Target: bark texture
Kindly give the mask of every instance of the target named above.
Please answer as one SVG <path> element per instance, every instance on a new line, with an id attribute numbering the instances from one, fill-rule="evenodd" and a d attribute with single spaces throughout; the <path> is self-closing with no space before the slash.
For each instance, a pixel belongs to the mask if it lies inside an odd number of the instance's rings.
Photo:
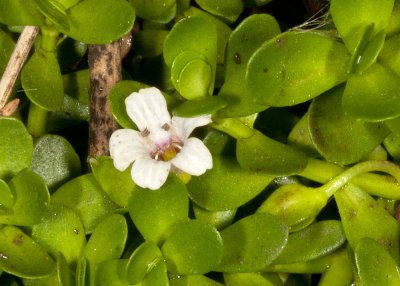
<path id="1" fill-rule="evenodd" d="M 90 99 L 89 143 L 88 153 L 89 157 L 105 156 L 109 155 L 109 139 L 111 135 L 119 126 L 111 114 L 108 98 L 109 93 L 116 83 L 121 80 L 121 64 L 120 43 L 117 41 L 110 44 L 102 45 L 93 45 L 89 46 L 89 53 L 88 60 L 90 71 L 90 87 L 89 91 Z"/>

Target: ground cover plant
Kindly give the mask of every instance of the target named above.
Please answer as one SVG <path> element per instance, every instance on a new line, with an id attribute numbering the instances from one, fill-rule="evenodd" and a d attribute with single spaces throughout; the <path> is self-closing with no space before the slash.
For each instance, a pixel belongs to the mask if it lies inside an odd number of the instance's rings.
<path id="1" fill-rule="evenodd" d="M 400 137 L 400 2 L 393 0 L 363 0 L 299 1 L 273 0 L 0 0 L 0 241 L 0 285 L 158 285 L 186 286 L 307 285 L 400 285 L 399 259 Z"/>

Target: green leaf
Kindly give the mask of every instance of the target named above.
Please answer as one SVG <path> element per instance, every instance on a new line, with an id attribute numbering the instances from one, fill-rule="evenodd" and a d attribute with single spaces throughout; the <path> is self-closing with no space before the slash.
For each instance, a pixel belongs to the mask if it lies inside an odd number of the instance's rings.
<path id="1" fill-rule="evenodd" d="M 167 265 L 165 260 L 160 260 L 154 267 L 151 271 L 144 279 L 142 282 L 142 286 L 151 286 L 156 285 L 165 286 L 169 286 L 167 270 Z"/>
<path id="2" fill-rule="evenodd" d="M 224 279 L 226 286 L 255 286 L 253 285 L 262 286 L 283 286 L 283 282 L 277 274 L 271 273 L 224 273 Z"/>
<path id="3" fill-rule="evenodd" d="M 400 34 L 397 34 L 385 40 L 383 48 L 378 56 L 378 60 L 380 64 L 394 72 L 398 75 L 400 75 L 400 53 L 397 49 L 397 48 L 400 44 Z"/>
<path id="4" fill-rule="evenodd" d="M 81 163 L 78 155 L 68 141 L 62 137 L 57 135 L 44 135 L 35 142 L 31 166 L 31 170 L 38 174 L 45 180 L 47 185 L 50 190 L 53 190 L 69 180 L 81 174 Z"/>
<path id="5" fill-rule="evenodd" d="M 97 274 L 104 278 L 104 268 L 101 267 L 101 263 L 116 260 L 121 256 L 124 250 L 128 234 L 128 229 L 126 220 L 121 214 L 113 214 L 101 220 L 94 230 L 84 250 L 83 254 L 89 264 L 89 280 L 94 281 L 99 281 Z M 112 277 L 119 275 L 126 266 L 126 260 L 123 264 L 120 271 L 116 271 L 114 269 Z M 110 284 L 101 284 L 105 286 Z M 108 270 L 106 273 L 111 274 Z M 97 283 L 92 284 L 97 286 Z"/>
<path id="6" fill-rule="evenodd" d="M 309 131 L 315 147 L 322 156 L 328 161 L 334 162 L 343 165 L 354 163 L 358 162 L 372 152 L 384 139 L 391 132 L 381 123 L 372 123 L 359 120 L 345 113 L 342 109 L 342 95 L 344 86 L 339 86 L 314 99 L 309 110 Z"/>
<path id="7" fill-rule="evenodd" d="M 61 109 L 55 112 L 51 112 L 46 118 L 46 128 L 47 132 L 58 130 L 75 125 L 81 122 L 85 121 L 89 121 L 89 108 L 88 104 L 78 101 L 78 100 L 67 95 L 65 95 Z"/>
<path id="8" fill-rule="evenodd" d="M 273 0 L 243 0 L 245 6 L 247 7 L 251 7 L 262 6 L 267 4 Z"/>
<path id="9" fill-rule="evenodd" d="M 192 16 L 190 17 L 184 18 L 175 24 L 167 36 L 164 43 L 164 49 L 163 54 L 166 64 L 171 67 L 176 57 L 183 52 L 188 51 L 192 51 L 201 55 L 207 58 L 205 62 L 209 64 L 211 71 L 210 83 L 208 86 L 208 94 L 213 95 L 214 81 L 216 72 L 217 50 L 217 35 L 216 28 L 212 21 L 203 16 Z M 190 85 L 189 81 L 179 83 L 180 86 L 186 85 Z"/>
<path id="10" fill-rule="evenodd" d="M 210 90 L 210 86 L 213 86 L 213 73 L 212 68 L 209 63 L 205 61 L 200 59 L 196 59 L 189 62 L 183 67 L 179 75 L 178 83 L 179 87 L 178 91 L 183 97 L 190 100 L 205 97 L 203 96 L 211 95 Z"/>
<path id="11" fill-rule="evenodd" d="M 144 57 L 154 57 L 162 54 L 164 41 L 168 33 L 168 30 L 141 30 L 135 34 L 135 39 L 132 44 L 133 44 L 133 48 L 136 53 Z"/>
<path id="12" fill-rule="evenodd" d="M 383 30 L 381 31 L 371 38 L 371 33 L 366 32 L 365 36 L 361 40 L 360 46 L 356 50 L 355 54 L 353 56 L 352 70 L 357 73 L 361 73 L 371 66 L 376 60 L 378 56 L 384 45 L 386 35 Z M 367 26 L 367 29 L 371 26 Z M 372 29 L 373 27 L 369 28 Z"/>
<path id="13" fill-rule="evenodd" d="M 386 137 L 383 143 L 384 143 L 384 146 L 388 153 L 391 155 L 395 162 L 399 162 L 400 160 L 400 135 L 394 134 L 396 133 L 392 133 L 387 137 Z"/>
<path id="14" fill-rule="evenodd" d="M 129 199 L 133 192 L 136 186 L 131 177 L 131 172 L 129 168 L 123 172 L 119 171 L 114 167 L 112 159 L 109 157 L 99 157 L 95 158 L 91 158 L 89 162 L 94 176 L 104 191 L 109 195 L 110 199 L 120 206 L 127 207 Z"/>
<path id="15" fill-rule="evenodd" d="M 293 146 L 302 151 L 309 157 L 319 157 L 320 155 L 316 149 L 311 137 L 311 134 L 309 128 L 309 112 L 306 112 L 302 117 L 292 129 L 287 139 L 289 145 Z"/>
<path id="16" fill-rule="evenodd" d="M 328 286 L 332 285 L 341 286 L 346 286 L 350 285 L 353 281 L 353 266 L 349 256 L 351 252 L 344 249 L 337 252 L 331 256 L 331 260 L 328 268 L 322 275 L 318 286 Z"/>
<path id="17" fill-rule="evenodd" d="M 221 18 L 226 21 L 232 23 L 236 21 L 239 16 L 242 12 L 243 8 L 243 4 L 241 0 L 196 0 L 196 3 L 203 9 L 216 16 Z"/>
<path id="18" fill-rule="evenodd" d="M 229 37 L 232 31 L 228 25 L 212 15 L 201 9 L 195 7 L 195 6 L 191 6 L 188 10 L 183 13 L 187 17 L 196 16 L 200 16 L 205 18 L 212 22 L 215 26 L 217 34 L 217 70 L 215 82 L 215 86 L 218 87 L 220 86 L 223 80 L 223 76 L 225 59 L 225 54 L 226 46 Z"/>
<path id="19" fill-rule="evenodd" d="M 209 211 L 202 208 L 194 204 L 193 209 L 196 219 L 201 222 L 211 225 L 218 229 L 222 229 L 231 224 L 233 221 L 235 217 L 236 213 L 236 209 L 231 210 L 219 211 Z"/>
<path id="20" fill-rule="evenodd" d="M 237 141 L 236 153 L 237 159 L 241 167 L 253 172 L 259 172 L 269 174 L 269 175 L 280 176 L 292 175 L 301 172 L 306 167 L 308 162 L 307 157 L 305 154 L 291 146 L 278 142 L 267 137 L 260 132 L 256 130 L 252 137 L 239 139 Z"/>
<path id="21" fill-rule="evenodd" d="M 58 27 L 63 30 L 69 31 L 70 27 L 69 18 L 66 12 L 66 7 L 65 7 L 60 3 L 56 0 L 34 0 L 34 1 L 36 5 L 39 9 L 46 17 L 49 20 Z"/>
<path id="22" fill-rule="evenodd" d="M 14 49 L 15 45 L 15 44 L 12 38 L 5 32 L 1 30 L 0 31 L 0 74 L 4 74 L 3 73 Z"/>
<path id="23" fill-rule="evenodd" d="M 147 275 L 152 272 L 155 266 L 163 259 L 161 251 L 154 243 L 147 241 L 134 250 L 126 266 L 126 279 L 129 284 L 136 284 L 143 280 Z"/>
<path id="24" fill-rule="evenodd" d="M 227 46 L 225 68 L 225 82 L 220 91 L 219 95 L 229 100 L 229 106 L 218 113 L 223 117 L 234 117 L 247 115 L 255 113 L 265 109 L 265 105 L 259 104 L 253 101 L 249 95 L 243 83 L 246 73 L 246 68 L 249 60 L 255 51 L 266 41 L 279 34 L 280 30 L 278 23 L 272 16 L 265 14 L 255 14 L 244 19 L 236 28 L 230 36 Z"/>
<path id="25" fill-rule="evenodd" d="M 342 190 L 336 192 L 334 196 L 338 207 L 346 237 L 353 251 L 364 237 L 369 237 L 379 241 L 382 245 L 392 256 L 397 261 L 399 261 L 399 239 L 398 235 L 400 230 L 397 221 L 381 206 L 370 196 L 361 189 L 351 184 L 347 184 Z"/>
<path id="26" fill-rule="evenodd" d="M 55 263 L 49 255 L 34 241 L 27 235 L 18 228 L 13 226 L 6 226 L 0 229 L 0 269 L 17 276 L 25 278 L 38 278 L 50 275 L 55 269 Z"/>
<path id="27" fill-rule="evenodd" d="M 126 220 L 122 215 L 118 214 L 113 214 L 103 219 L 98 225 L 97 225 L 92 234 L 84 250 L 84 255 L 90 264 L 96 264 L 108 260 L 117 259 L 122 255 L 125 245 L 128 233 L 127 225 Z"/>
<path id="28" fill-rule="evenodd" d="M 56 111 L 60 109 L 63 103 L 64 96 L 64 92 L 62 79 L 59 65 L 56 56 L 55 52 L 47 52 L 39 48 L 28 61 L 22 70 L 21 77 L 22 86 L 29 99 L 35 104 L 46 110 L 52 111 Z"/>
<path id="29" fill-rule="evenodd" d="M 212 96 L 208 97 L 205 97 L 197 99 L 186 101 L 173 109 L 173 115 L 183 117 L 192 117 L 209 114 L 214 114 L 214 113 L 227 105 L 227 103 L 225 99 L 219 96 Z"/>
<path id="30" fill-rule="evenodd" d="M 340 221 L 330 220 L 326 221 L 321 221 L 313 224 L 299 231 L 290 234 L 287 245 L 285 247 L 278 257 L 273 262 L 273 264 L 285 264 L 312 260 L 331 253 L 340 247 L 346 240 Z"/>
<path id="31" fill-rule="evenodd" d="M 14 203 L 14 196 L 6 182 L 0 179 L 0 212 L 4 209 L 8 209 L 12 207 Z"/>
<path id="32" fill-rule="evenodd" d="M 170 175 L 165 184 L 160 189 L 153 191 L 137 187 L 133 192 L 128 204 L 129 213 L 135 225 L 146 240 L 154 242 L 158 244 L 166 238 L 171 230 L 170 228 L 176 223 L 187 220 L 188 218 L 189 204 L 186 187 L 178 177 L 173 175 Z"/>
<path id="33" fill-rule="evenodd" d="M 180 81 L 179 79 L 183 69 L 189 62 L 196 60 L 201 60 L 205 62 L 207 62 L 206 57 L 200 53 L 189 50 L 188 51 L 184 51 L 177 55 L 173 61 L 171 67 L 171 81 L 177 91 L 180 92 L 180 84 L 179 86 Z"/>
<path id="34" fill-rule="evenodd" d="M 224 248 L 222 261 L 217 270 L 224 272 L 256 272 L 261 271 L 273 261 L 280 253 L 287 242 L 288 236 L 288 229 L 280 219 L 272 215 L 264 213 L 258 213 L 246 217 L 238 221 L 221 232 Z"/>
<path id="35" fill-rule="evenodd" d="M 394 0 L 385 0 L 381 1 L 369 0 L 356 0 L 352 1 L 342 0 L 332 0 L 330 6 L 330 12 L 332 16 L 334 24 L 342 38 L 350 53 L 354 54 L 355 50 L 359 43 L 363 35 L 363 31 L 366 26 L 372 24 L 374 25 L 373 37 L 378 32 L 385 29 L 389 22 L 390 16 L 393 8 Z"/>
<path id="36" fill-rule="evenodd" d="M 347 68 L 349 59 L 349 55 L 344 45 L 326 34 L 319 32 L 293 32 L 295 31 L 282 34 L 268 41 L 257 50 L 250 59 L 247 68 L 246 80 L 245 84 L 249 94 L 257 103 L 266 105 L 277 106 L 292 106 L 309 100 L 317 96 L 344 81 L 347 79 Z"/>
<path id="37" fill-rule="evenodd" d="M 126 0 L 83 0 L 67 11 L 70 19 L 70 31 L 63 30 L 61 31 L 74 39 L 90 44 L 105 44 L 122 37 L 132 29 L 135 18 L 135 12 L 132 6 Z"/>
<path id="38" fill-rule="evenodd" d="M 385 285 L 391 286 L 400 285 L 400 270 L 396 262 L 385 249 L 383 246 L 373 239 L 366 237 L 360 240 L 356 247 L 354 252 L 355 256 L 355 261 L 358 275 L 362 284 L 366 286 Z"/>
<path id="39" fill-rule="evenodd" d="M 129 0 L 130 3 L 135 7 L 136 13 L 140 18 L 154 22 L 162 23 L 166 23 L 170 21 L 174 18 L 176 11 L 176 0 L 155 0 L 151 1 L 143 0 Z"/>
<path id="40" fill-rule="evenodd" d="M 400 87 L 398 84 L 400 77 L 379 63 L 375 63 L 363 73 L 359 75 L 353 75 L 349 77 L 343 96 L 343 110 L 352 116 L 367 121 L 380 121 L 393 118 L 400 115 Z"/>
<path id="41" fill-rule="evenodd" d="M 222 239 L 218 231 L 213 226 L 194 220 L 179 223 L 174 226 L 174 229 L 161 248 L 162 253 L 166 260 L 169 272 L 179 275 L 204 274 L 212 270 L 219 265 L 222 257 L 223 249 Z"/>
<path id="42" fill-rule="evenodd" d="M 0 22 L 6 25 L 25 26 L 31 25 L 42 26 L 45 24 L 45 18 L 38 9 L 34 0 L 2 0 L 0 3 Z"/>
<path id="43" fill-rule="evenodd" d="M 172 286 L 199 286 L 197 285 L 206 286 L 223 286 L 223 284 L 217 282 L 205 276 L 201 275 L 189 275 L 185 276 L 181 275 L 183 276 L 177 276 L 170 279 L 169 284 Z"/>
<path id="44" fill-rule="evenodd" d="M 80 217 L 84 225 L 85 233 L 91 233 L 99 222 L 103 220 L 107 216 L 119 207 L 111 201 L 98 183 L 93 175 L 89 173 L 78 177 L 68 182 L 59 188 L 52 196 L 52 202 L 64 205 L 75 211 Z"/>
<path id="45" fill-rule="evenodd" d="M 47 207 L 49 203 L 50 197 L 48 190 L 45 183 L 41 177 L 28 169 L 24 169 L 12 178 L 8 183 L 10 189 L 14 196 L 14 203 L 10 211 L 0 215 L 0 224 L 9 224 L 25 226 L 30 226 L 39 223 L 44 215 L 47 213 Z"/>
<path id="46" fill-rule="evenodd" d="M 0 154 L 4 154 L 0 158 L 0 178 L 5 180 L 9 179 L 23 169 L 29 166 L 31 161 L 33 149 L 33 141 L 31 136 L 26 129 L 23 123 L 17 119 L 5 117 L 0 117 Z"/>
<path id="47" fill-rule="evenodd" d="M 71 97 L 78 100 L 83 103 L 89 103 L 89 99 L 90 77 L 90 73 L 89 69 L 84 69 L 66 74 L 65 73 L 62 77 L 64 88 L 65 93 Z"/>
<path id="48" fill-rule="evenodd" d="M 114 259 L 108 260 L 100 263 L 96 269 L 94 276 L 89 279 L 91 284 L 91 285 L 102 286 L 126 286 L 128 285 L 124 279 L 124 274 L 125 276 L 124 270 L 126 266 L 127 260 L 125 259 Z M 83 286 L 88 285 L 87 282 L 80 285 Z"/>
<path id="49" fill-rule="evenodd" d="M 213 158 L 213 168 L 200 177 L 192 177 L 187 186 L 190 198 L 198 205 L 208 210 L 217 211 L 229 210 L 239 207 L 258 195 L 268 185 L 273 181 L 274 177 L 245 170 L 241 168 L 234 158 L 214 155 Z"/>
<path id="50" fill-rule="evenodd" d="M 56 204 L 51 204 L 48 209 L 47 213 L 39 224 L 35 224 L 32 228 L 32 238 L 47 251 L 55 257 L 61 252 L 64 258 L 69 264 L 77 262 L 81 256 L 84 246 L 86 243 L 85 231 L 82 223 L 78 215 L 70 209 L 62 205 Z"/>

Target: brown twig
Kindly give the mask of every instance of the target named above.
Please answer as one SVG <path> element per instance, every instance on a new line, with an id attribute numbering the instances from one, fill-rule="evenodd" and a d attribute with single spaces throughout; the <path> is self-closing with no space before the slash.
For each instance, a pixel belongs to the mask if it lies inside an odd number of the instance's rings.
<path id="1" fill-rule="evenodd" d="M 108 98 L 108 94 L 117 82 L 121 80 L 121 58 L 120 43 L 117 41 L 110 44 L 102 45 L 93 45 L 89 46 L 89 55 L 88 59 L 90 72 L 90 88 L 89 92 L 90 98 L 90 110 L 89 133 L 89 148 L 88 153 L 89 157 L 94 157 L 109 155 L 109 149 L 108 142 L 112 132 L 118 129 L 118 125 L 112 115 L 110 109 Z"/>
<path id="2" fill-rule="evenodd" d="M 28 56 L 33 44 L 37 34 L 38 34 L 39 28 L 34 26 L 26 26 L 23 30 L 18 40 L 14 50 L 8 63 L 0 82 L 0 114 L 4 115 L 10 111 L 6 112 L 3 110 L 14 87 L 17 78 Z"/>

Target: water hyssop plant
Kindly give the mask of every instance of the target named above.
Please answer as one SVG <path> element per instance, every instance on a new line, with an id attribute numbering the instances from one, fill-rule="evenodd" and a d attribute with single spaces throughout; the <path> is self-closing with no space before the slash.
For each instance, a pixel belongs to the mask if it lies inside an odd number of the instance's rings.
<path id="1" fill-rule="evenodd" d="M 400 42 L 400 0 L 153 0 L 0 0 L 0 213 L 0 285 L 51 286 L 125 286 L 130 285 L 153 286 L 281 286 L 285 285 L 362 286 L 400 285 Z"/>

